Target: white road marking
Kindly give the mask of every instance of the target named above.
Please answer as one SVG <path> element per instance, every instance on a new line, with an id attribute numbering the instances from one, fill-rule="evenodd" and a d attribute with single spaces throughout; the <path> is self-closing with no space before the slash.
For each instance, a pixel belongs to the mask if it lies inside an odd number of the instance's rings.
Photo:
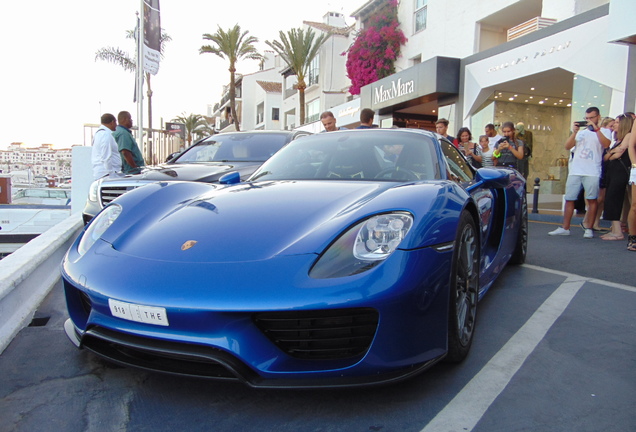
<path id="1" fill-rule="evenodd" d="M 461 432 L 472 431 L 489 407 L 503 390 L 556 321 L 562 314 L 583 285 L 587 282 L 593 283 L 636 293 L 636 287 L 577 275 L 524 263 L 523 267 L 567 277 L 566 279 L 501 349 L 443 410 L 439 412 L 421 432 Z"/>
<path id="2" fill-rule="evenodd" d="M 636 287 L 628 285 L 617 283 L 607 281 L 593 278 L 588 278 L 570 273 L 529 264 L 523 264 L 522 267 L 544 272 L 549 273 L 555 274 L 569 278 L 578 278 L 589 282 L 614 288 L 616 288 L 636 293 Z"/>
<path id="3" fill-rule="evenodd" d="M 573 298 L 588 279 L 573 275 L 564 281 L 517 332 L 485 366 L 429 424 L 421 432 L 460 432 L 471 431 L 497 397 L 504 389 L 528 357 L 544 337 L 550 328 L 565 310 Z"/>

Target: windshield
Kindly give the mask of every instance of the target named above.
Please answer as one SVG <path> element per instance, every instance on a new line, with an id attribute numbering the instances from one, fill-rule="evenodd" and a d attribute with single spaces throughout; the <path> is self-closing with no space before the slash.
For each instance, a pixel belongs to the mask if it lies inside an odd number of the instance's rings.
<path id="1" fill-rule="evenodd" d="M 288 134 L 252 133 L 230 133 L 224 134 L 216 135 L 188 149 L 172 162 L 177 163 L 229 162 L 262 162 L 268 159 L 286 144 L 288 138 Z"/>
<path id="2" fill-rule="evenodd" d="M 376 129 L 365 131 L 361 130 L 323 133 L 314 135 L 292 142 L 257 170 L 249 180 L 293 180 L 309 179 L 332 180 L 365 180 L 400 181 L 432 180 L 441 178 L 434 138 L 425 134 L 405 131 Z"/>

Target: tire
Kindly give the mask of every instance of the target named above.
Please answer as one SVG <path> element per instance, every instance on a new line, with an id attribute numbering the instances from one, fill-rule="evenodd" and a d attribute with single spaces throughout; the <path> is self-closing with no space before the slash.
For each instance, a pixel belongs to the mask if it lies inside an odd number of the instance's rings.
<path id="1" fill-rule="evenodd" d="M 467 356 L 471 346 L 475 329 L 479 286 L 480 251 L 478 234 L 474 220 L 468 212 L 464 212 L 461 216 L 455 242 L 449 291 L 448 342 L 448 351 L 445 360 L 449 362 L 461 362 Z"/>
<path id="2" fill-rule="evenodd" d="M 510 259 L 509 263 L 515 265 L 519 265 L 524 263 L 526 259 L 528 243 L 528 217 L 527 200 L 525 194 L 524 195 L 521 204 L 521 220 L 518 234 L 515 249 Z"/>

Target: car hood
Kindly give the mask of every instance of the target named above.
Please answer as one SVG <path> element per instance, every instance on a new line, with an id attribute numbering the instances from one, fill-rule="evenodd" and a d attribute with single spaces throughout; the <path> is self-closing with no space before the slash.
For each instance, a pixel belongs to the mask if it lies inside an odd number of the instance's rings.
<path id="1" fill-rule="evenodd" d="M 310 182 L 281 181 L 253 184 L 241 184 L 230 187 L 211 187 L 202 195 L 200 187 L 195 197 L 183 199 L 190 184 L 174 184 L 165 187 L 155 186 L 158 191 L 149 195 L 140 202 L 128 207 L 126 200 L 121 200 L 124 211 L 114 225 L 101 237 L 121 253 L 137 257 L 158 260 L 192 262 L 239 262 L 263 260 L 276 256 L 320 253 L 349 226 L 370 215 L 393 210 L 412 211 L 402 203 L 409 203 L 407 187 L 385 182 Z M 417 206 L 429 208 L 439 195 L 439 187 L 434 185 L 420 185 L 419 191 L 422 187 L 430 189 L 430 193 L 418 193 Z"/>
<path id="2" fill-rule="evenodd" d="M 190 181 L 211 182 L 216 181 L 223 175 L 229 172 L 238 171 L 242 177 L 246 177 L 256 170 L 263 162 L 207 162 L 205 163 L 175 164 L 164 164 L 146 167 L 140 174 L 131 175 L 126 177 L 135 180 L 158 181 Z"/>

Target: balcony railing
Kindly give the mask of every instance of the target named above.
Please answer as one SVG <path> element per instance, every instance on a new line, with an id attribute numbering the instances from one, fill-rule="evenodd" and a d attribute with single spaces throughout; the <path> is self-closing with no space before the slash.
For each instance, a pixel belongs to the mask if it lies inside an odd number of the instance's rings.
<path id="1" fill-rule="evenodd" d="M 312 123 L 319 120 L 319 113 L 314 113 L 316 114 L 308 115 L 306 120 L 305 123 Z"/>
<path id="2" fill-rule="evenodd" d="M 534 18 L 516 26 L 511 28 L 507 32 L 507 40 L 510 41 L 517 38 L 549 26 L 557 22 L 557 20 L 555 19 L 539 17 Z"/>
<path id="3" fill-rule="evenodd" d="M 229 126 L 230 122 L 228 119 L 223 119 L 220 121 L 219 130 L 222 130 L 228 126 Z"/>
<path id="4" fill-rule="evenodd" d="M 219 104 L 220 107 L 224 106 L 230 99 L 229 92 L 223 95 Z M 235 92 L 235 99 L 241 99 L 242 92 L 242 88 L 240 87 L 236 87 Z"/>

